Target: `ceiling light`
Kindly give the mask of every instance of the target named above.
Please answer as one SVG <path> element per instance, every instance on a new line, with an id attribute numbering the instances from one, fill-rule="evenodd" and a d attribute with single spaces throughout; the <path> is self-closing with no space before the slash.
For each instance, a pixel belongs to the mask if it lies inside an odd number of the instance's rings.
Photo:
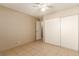
<path id="1" fill-rule="evenodd" d="M 33 7 L 37 8 L 42 12 L 44 12 L 53 7 L 51 6 L 53 5 L 50 5 L 46 3 L 35 3 Z"/>
<path id="2" fill-rule="evenodd" d="M 46 8 L 41 8 L 41 11 L 44 12 L 46 11 Z"/>
<path id="3" fill-rule="evenodd" d="M 50 8 L 47 7 L 43 7 L 42 6 L 41 11 L 44 12 L 48 9 Z"/>

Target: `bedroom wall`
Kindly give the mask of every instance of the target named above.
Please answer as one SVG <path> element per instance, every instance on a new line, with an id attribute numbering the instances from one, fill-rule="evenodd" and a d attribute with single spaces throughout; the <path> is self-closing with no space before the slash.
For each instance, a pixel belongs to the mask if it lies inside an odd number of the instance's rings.
<path id="1" fill-rule="evenodd" d="M 35 40 L 35 23 L 37 19 L 31 16 L 25 14 L 11 9 L 4 7 L 0 6 L 0 51 L 1 51 L 11 48 L 21 45 L 27 43 L 31 42 Z"/>

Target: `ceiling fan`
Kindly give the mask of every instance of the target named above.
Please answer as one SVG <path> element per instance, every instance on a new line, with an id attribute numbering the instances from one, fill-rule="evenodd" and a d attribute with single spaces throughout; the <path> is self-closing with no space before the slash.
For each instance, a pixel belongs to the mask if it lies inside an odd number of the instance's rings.
<path id="1" fill-rule="evenodd" d="M 33 6 L 31 7 L 38 8 L 43 12 L 49 9 L 53 8 L 53 7 L 51 3 L 50 4 L 48 3 L 33 3 Z"/>

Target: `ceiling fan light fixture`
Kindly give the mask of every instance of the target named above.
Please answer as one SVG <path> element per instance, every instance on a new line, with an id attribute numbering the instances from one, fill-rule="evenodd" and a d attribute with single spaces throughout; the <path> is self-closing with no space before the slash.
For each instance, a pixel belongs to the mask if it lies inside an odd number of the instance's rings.
<path id="1" fill-rule="evenodd" d="M 46 8 L 41 8 L 41 11 L 44 12 L 46 11 Z"/>
<path id="2" fill-rule="evenodd" d="M 33 7 L 37 7 L 41 12 L 44 12 L 48 10 L 46 9 L 50 9 L 50 5 L 45 3 L 35 3 L 35 6 Z"/>
<path id="3" fill-rule="evenodd" d="M 43 7 L 42 6 L 41 11 L 44 12 L 48 9 L 50 8 L 47 7 Z"/>

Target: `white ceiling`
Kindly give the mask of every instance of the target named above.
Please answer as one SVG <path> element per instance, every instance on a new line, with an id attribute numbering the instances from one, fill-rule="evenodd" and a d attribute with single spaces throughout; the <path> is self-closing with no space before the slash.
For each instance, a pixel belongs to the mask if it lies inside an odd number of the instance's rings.
<path id="1" fill-rule="evenodd" d="M 60 10 L 72 7 L 79 5 L 76 3 L 47 3 L 50 4 L 50 6 L 54 6 L 52 7 L 46 11 L 45 12 L 41 12 L 39 9 L 39 8 L 35 7 L 31 7 L 36 5 L 33 3 L 3 3 L 5 4 L 0 4 L 1 5 L 15 10 L 28 14 L 32 16 L 39 17 L 40 17 L 47 14 L 52 12 L 52 13 Z"/>

